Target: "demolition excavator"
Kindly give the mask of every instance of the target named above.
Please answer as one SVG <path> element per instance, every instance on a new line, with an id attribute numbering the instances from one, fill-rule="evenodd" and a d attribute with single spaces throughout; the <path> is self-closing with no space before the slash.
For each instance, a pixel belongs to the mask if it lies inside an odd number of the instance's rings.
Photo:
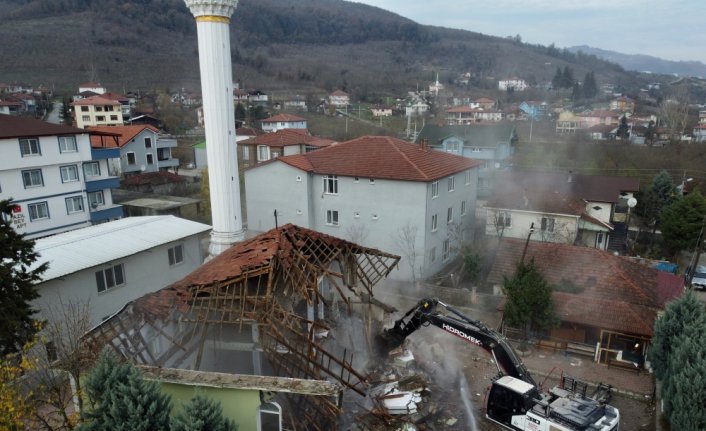
<path id="1" fill-rule="evenodd" d="M 607 404 L 610 398 L 610 386 L 600 385 L 594 396 L 586 397 L 586 384 L 579 384 L 583 391 L 577 389 L 576 380 L 568 389 L 565 384 L 542 393 L 515 351 L 504 336 L 437 299 L 430 298 L 422 300 L 395 323 L 393 327 L 384 331 L 377 340 L 381 352 L 387 352 L 400 346 L 409 335 L 422 327 L 433 325 L 489 352 L 492 356 L 498 369 L 498 375 L 493 380 L 487 397 L 486 417 L 505 429 L 520 431 L 618 431 L 619 421 L 619 410 Z M 439 311 L 440 306 L 445 312 Z"/>

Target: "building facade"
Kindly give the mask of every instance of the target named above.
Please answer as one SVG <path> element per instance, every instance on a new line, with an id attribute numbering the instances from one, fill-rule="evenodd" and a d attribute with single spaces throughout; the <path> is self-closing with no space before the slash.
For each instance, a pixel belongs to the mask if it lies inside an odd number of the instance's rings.
<path id="1" fill-rule="evenodd" d="M 94 96 L 75 101 L 71 104 L 74 108 L 74 119 L 77 127 L 82 128 L 89 126 L 114 126 L 123 125 L 124 122 L 122 109 L 119 101 L 105 98 L 101 96 Z"/>
<path id="2" fill-rule="evenodd" d="M 89 127 L 89 130 L 94 131 L 117 134 L 117 147 L 120 152 L 120 173 L 126 175 L 144 172 L 153 172 L 162 171 L 179 166 L 179 159 L 172 157 L 172 148 L 177 148 L 177 140 L 169 136 L 161 135 L 158 129 L 149 125 L 132 125 L 128 126 Z M 99 147 L 104 144 L 113 145 L 115 141 L 106 139 L 95 135 L 91 140 L 94 147 Z"/>
<path id="3" fill-rule="evenodd" d="M 12 218 L 13 228 L 31 238 L 46 236 L 122 217 L 122 207 L 113 203 L 111 189 L 119 187 L 118 175 L 111 162 L 119 156 L 119 151 L 107 148 L 92 148 L 88 131 L 67 126 L 51 124 L 38 120 L 0 115 L 0 199 L 12 199 L 16 205 Z M 113 136 L 105 135 L 104 139 L 111 140 Z"/>

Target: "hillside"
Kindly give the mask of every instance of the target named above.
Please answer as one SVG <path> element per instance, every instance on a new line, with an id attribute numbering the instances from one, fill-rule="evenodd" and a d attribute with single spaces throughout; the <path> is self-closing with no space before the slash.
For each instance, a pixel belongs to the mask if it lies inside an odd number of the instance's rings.
<path id="1" fill-rule="evenodd" d="M 598 82 L 611 82 L 628 89 L 638 88 L 636 78 L 618 66 L 590 55 L 576 54 L 550 47 L 535 46 L 472 32 L 420 25 L 398 15 L 370 6 L 339 0 L 241 0 L 233 18 L 231 39 L 235 78 L 247 88 L 261 88 L 271 91 L 329 91 L 335 88 L 344 88 L 358 98 L 384 94 L 397 94 L 429 82 L 436 71 L 441 71 L 441 80 L 448 83 L 461 72 L 472 72 L 478 77 L 473 83 L 479 87 L 492 87 L 493 81 L 484 78 L 516 75 L 535 82 L 549 82 L 558 67 L 571 66 L 579 79 L 589 70 L 595 70 Z M 195 22 L 181 0 L 0 0 L 0 37 L 4 44 L 0 73 L 0 81 L 53 85 L 58 89 L 72 89 L 85 80 L 96 80 L 118 91 L 152 88 L 198 88 L 198 60 Z"/>
<path id="2" fill-rule="evenodd" d="M 621 65 L 624 69 L 643 72 L 647 71 L 652 73 L 696 77 L 706 77 L 706 64 L 698 61 L 672 61 L 646 55 L 634 54 L 626 54 L 583 45 L 568 48 L 569 51 L 576 53 L 580 51 L 586 54 L 594 55 L 598 57 Z"/>

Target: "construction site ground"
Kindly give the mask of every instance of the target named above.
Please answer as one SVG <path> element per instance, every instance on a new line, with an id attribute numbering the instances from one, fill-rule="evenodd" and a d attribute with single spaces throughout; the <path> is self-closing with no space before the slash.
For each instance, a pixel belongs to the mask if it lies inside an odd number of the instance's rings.
<path id="1" fill-rule="evenodd" d="M 646 431 L 655 429 L 655 406 L 653 402 L 654 376 L 646 371 L 639 374 L 630 370 L 611 368 L 594 362 L 589 358 L 542 350 L 532 347 L 523 356 L 523 361 L 536 381 L 546 390 L 558 384 L 562 373 L 589 383 L 587 394 L 591 395 L 596 385 L 601 382 L 612 385 L 614 389 L 611 404 L 619 409 L 621 416 L 620 431 Z M 500 429 L 484 417 L 485 397 L 492 378 L 496 376 L 498 371 L 489 354 L 477 347 L 465 342 L 435 327 L 429 327 L 418 331 L 408 338 L 408 346 L 415 356 L 416 362 L 436 380 L 441 382 L 444 390 L 458 393 L 459 398 L 466 394 L 459 382 L 462 374 L 468 383 L 474 419 L 468 418 L 469 414 L 462 410 L 458 412 L 458 419 L 467 426 L 453 429 L 484 430 L 495 430 Z M 459 310 L 471 317 L 482 321 L 492 327 L 498 327 L 500 315 L 489 302 L 480 300 L 475 305 L 458 306 Z M 387 298 L 403 311 L 423 296 L 436 296 L 425 288 L 425 295 L 416 296 L 417 291 L 391 295 Z"/>

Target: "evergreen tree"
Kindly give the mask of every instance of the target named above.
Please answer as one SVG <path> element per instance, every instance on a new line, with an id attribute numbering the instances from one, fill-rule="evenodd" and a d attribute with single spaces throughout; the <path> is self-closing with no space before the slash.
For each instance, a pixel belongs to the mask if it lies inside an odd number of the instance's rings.
<path id="1" fill-rule="evenodd" d="M 554 77 L 552 79 L 552 86 L 554 90 L 558 90 L 563 87 L 563 83 L 562 72 L 560 67 L 557 67 L 556 73 Z"/>
<path id="2" fill-rule="evenodd" d="M 583 85 L 583 94 L 585 98 L 590 99 L 596 96 L 598 92 L 597 84 L 596 83 L 595 76 L 593 71 L 587 72 L 584 78 Z"/>
<path id="3" fill-rule="evenodd" d="M 646 129 L 645 134 L 645 141 L 647 145 L 652 146 L 656 133 L 655 128 L 655 124 L 653 120 L 650 120 Z"/>
<path id="4" fill-rule="evenodd" d="M 703 227 L 706 214 L 706 200 L 699 191 L 695 191 L 680 198 L 664 209 L 660 215 L 659 224 L 663 237 L 665 245 L 670 252 L 675 253 L 682 250 L 691 250 L 695 247 L 699 246 L 701 230 Z"/>
<path id="5" fill-rule="evenodd" d="M 143 379 L 139 371 L 129 363 L 120 363 L 110 351 L 106 349 L 101 354 L 95 366 L 87 375 L 84 386 L 91 408 L 87 409 L 80 431 L 101 431 L 105 430 L 126 431 L 136 431 L 169 430 L 170 396 L 160 393 L 157 382 L 148 382 Z"/>
<path id="6" fill-rule="evenodd" d="M 580 100 L 583 96 L 583 92 L 581 86 L 578 82 L 574 82 L 572 92 L 572 100 L 575 102 Z"/>
<path id="7" fill-rule="evenodd" d="M 572 88 L 575 82 L 572 69 L 567 66 L 565 66 L 562 73 L 562 77 L 561 79 L 563 88 Z"/>
<path id="8" fill-rule="evenodd" d="M 617 137 L 621 139 L 622 140 L 626 140 L 629 138 L 630 134 L 629 127 L 627 123 L 627 120 L 625 115 L 624 114 L 621 118 L 620 123 L 618 129 L 616 133 Z"/>
<path id="9" fill-rule="evenodd" d="M 649 187 L 641 196 L 638 200 L 639 203 L 636 209 L 637 213 L 651 225 L 656 229 L 657 222 L 662 211 L 672 203 L 677 193 L 677 190 L 672 178 L 666 171 L 662 171 L 654 177 L 652 182 Z"/>
<path id="10" fill-rule="evenodd" d="M 174 431 L 236 431 L 239 427 L 230 419 L 223 417 L 221 404 L 212 400 L 201 394 L 196 394 L 184 407 L 182 411 L 173 419 L 171 430 Z"/>
<path id="11" fill-rule="evenodd" d="M 238 102 L 235 108 L 234 117 L 235 115 L 236 128 L 238 128 L 242 127 L 245 123 L 247 115 L 247 113 L 242 103 Z"/>
<path id="12" fill-rule="evenodd" d="M 26 343 L 32 340 L 37 328 L 32 316 L 36 311 L 31 307 L 30 302 L 39 296 L 34 285 L 41 279 L 41 275 L 48 267 L 47 262 L 35 268 L 30 269 L 38 258 L 38 254 L 34 250 L 34 241 L 24 239 L 24 235 L 16 233 L 11 223 L 14 206 L 9 200 L 1 200 L 0 205 L 0 354 L 5 355 L 11 353 L 19 352 Z"/>
<path id="13" fill-rule="evenodd" d="M 687 291 L 684 295 L 670 302 L 667 306 L 664 314 L 655 321 L 654 334 L 647 355 L 657 378 L 664 379 L 667 374 L 669 367 L 669 358 L 672 352 L 677 345 L 676 340 L 677 336 L 685 331 L 685 328 L 694 326 L 695 322 L 702 320 L 705 312 L 704 307 L 701 303 L 691 291 Z"/>
<path id="14" fill-rule="evenodd" d="M 504 313 L 504 317 L 509 325 L 520 328 L 524 328 L 527 336 L 532 328 L 545 329 L 553 327 L 557 321 L 551 296 L 552 292 L 551 286 L 537 270 L 533 259 L 529 264 L 519 263 L 517 267 L 515 275 L 511 278 L 504 277 L 503 291 L 507 298 Z"/>

